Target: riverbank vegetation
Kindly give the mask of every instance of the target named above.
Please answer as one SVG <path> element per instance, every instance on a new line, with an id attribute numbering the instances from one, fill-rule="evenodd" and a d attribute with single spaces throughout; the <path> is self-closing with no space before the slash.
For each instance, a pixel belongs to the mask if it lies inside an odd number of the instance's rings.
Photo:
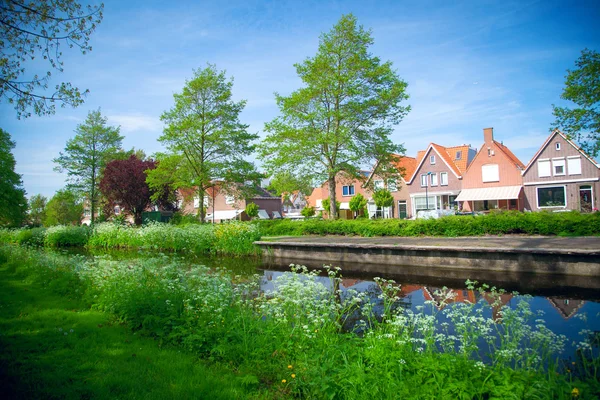
<path id="1" fill-rule="evenodd" d="M 329 288 L 316 279 L 316 274 L 299 266 L 273 281 L 277 291 L 261 293 L 258 280 L 232 276 L 224 270 L 214 270 L 165 257 L 120 262 L 101 257 L 64 256 L 13 245 L 0 245 L 0 291 L 6 311 L 1 319 L 3 353 L 1 363 L 13 390 L 36 397 L 79 397 L 104 398 L 134 394 L 140 398 L 203 398 L 203 390 L 212 387 L 211 397 L 276 399 L 291 398 L 377 399 L 382 398 L 425 399 L 535 399 L 544 398 L 567 399 L 593 399 L 600 394 L 597 338 L 586 332 L 574 358 L 567 361 L 559 359 L 565 338 L 552 333 L 531 309 L 525 297 L 515 309 L 501 308 L 499 300 L 501 292 L 482 286 L 483 304 L 452 303 L 451 292 L 440 290 L 428 305 L 437 311 L 431 317 L 401 308 L 400 287 L 391 281 L 378 280 L 378 292 L 373 296 L 350 291 L 338 292 L 340 275 L 335 269 L 329 269 Z"/>
<path id="2" fill-rule="evenodd" d="M 370 220 L 366 219 L 340 220 L 307 219 L 302 221 L 286 220 L 261 220 L 255 222 L 263 236 L 278 236 L 289 235 L 293 236 L 312 235 L 352 235 L 368 237 L 375 236 L 402 236 L 406 237 L 425 236 L 434 236 L 449 237 L 516 234 L 537 235 L 582 236 L 600 235 L 600 213 L 583 214 L 575 211 L 562 213 L 542 212 L 523 213 L 514 211 L 508 212 L 495 212 L 485 215 L 448 216 L 437 219 L 401 220 L 397 219 L 384 219 Z"/>

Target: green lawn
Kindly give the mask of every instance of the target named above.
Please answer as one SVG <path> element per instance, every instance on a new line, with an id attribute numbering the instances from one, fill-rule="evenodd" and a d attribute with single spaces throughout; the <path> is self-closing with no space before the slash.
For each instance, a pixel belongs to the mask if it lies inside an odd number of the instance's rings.
<path id="1" fill-rule="evenodd" d="M 184 399 L 229 399 L 250 397 L 241 383 L 231 371 L 208 366 L 200 362 L 193 355 L 174 348 L 159 348 L 157 342 L 152 339 L 137 336 L 124 326 L 113 322 L 107 314 L 90 310 L 80 300 L 55 293 L 41 282 L 37 282 L 25 273 L 5 265 L 0 270 L 0 392 L 3 399 L 53 398 L 70 399 L 167 399 L 171 398 Z"/>

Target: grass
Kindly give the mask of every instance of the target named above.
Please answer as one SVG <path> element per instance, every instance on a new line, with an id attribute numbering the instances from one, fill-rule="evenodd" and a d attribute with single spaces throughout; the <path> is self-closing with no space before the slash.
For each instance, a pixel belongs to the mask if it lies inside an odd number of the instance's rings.
<path id="1" fill-rule="evenodd" d="M 113 399 L 117 398 L 140 399 L 197 399 L 201 398 L 222 399 L 235 399 L 247 397 L 248 390 L 236 375 L 226 367 L 208 366 L 191 353 L 176 347 L 159 347 L 155 340 L 137 334 L 125 325 L 117 323 L 111 315 L 91 309 L 76 292 L 78 286 L 52 284 L 40 276 L 32 273 L 31 267 L 21 262 L 16 263 L 3 258 L 0 270 L 0 349 L 0 379 L 4 399 Z"/>
<path id="2" fill-rule="evenodd" d="M 5 245 L 0 247 L 0 296 L 3 313 L 0 321 L 3 377 L 13 395 L 28 398 L 219 398 L 279 399 L 283 398 L 338 399 L 572 399 L 575 388 L 580 399 L 596 399 L 600 395 L 598 345 L 598 336 L 584 335 L 574 363 L 567 371 L 559 357 L 565 339 L 552 333 L 530 309 L 525 297 L 515 309 L 503 308 L 495 315 L 502 315 L 501 322 L 490 316 L 490 303 L 503 292 L 480 285 L 483 309 L 467 303 L 452 304 L 452 291 L 435 292 L 436 315 L 414 313 L 399 306 L 398 287 L 394 282 L 377 279 L 378 293 L 342 292 L 325 287 L 314 273 L 300 266 L 274 280 L 278 291 L 260 294 L 257 280 L 231 275 L 225 271 L 162 258 L 118 261 L 51 254 L 43 251 Z M 341 280 L 338 270 L 329 269 L 330 284 L 335 288 Z"/>

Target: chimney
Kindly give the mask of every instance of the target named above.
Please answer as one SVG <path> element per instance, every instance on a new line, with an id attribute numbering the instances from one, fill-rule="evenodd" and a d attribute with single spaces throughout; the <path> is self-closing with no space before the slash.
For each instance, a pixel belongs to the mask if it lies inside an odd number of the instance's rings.
<path id="1" fill-rule="evenodd" d="M 485 128 L 483 129 L 484 133 L 484 140 L 485 144 L 489 146 L 493 141 L 493 128 L 491 127 L 489 128 Z"/>

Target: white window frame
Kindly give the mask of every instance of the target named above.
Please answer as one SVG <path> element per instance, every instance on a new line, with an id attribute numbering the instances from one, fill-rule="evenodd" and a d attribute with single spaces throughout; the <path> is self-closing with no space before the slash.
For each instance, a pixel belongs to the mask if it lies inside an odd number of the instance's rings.
<path id="1" fill-rule="evenodd" d="M 556 142 L 555 144 L 555 148 L 558 152 L 559 150 L 560 152 L 561 146 L 560 142 Z"/>
<path id="2" fill-rule="evenodd" d="M 566 161 L 564 157 L 562 158 L 553 158 L 552 161 L 552 170 L 553 176 L 565 176 L 566 174 Z M 557 173 L 556 171 L 556 167 L 559 167 L 562 166 L 563 172 L 561 173 Z"/>
<path id="3" fill-rule="evenodd" d="M 421 187 L 428 187 L 428 174 L 421 174 Z"/>
<path id="4" fill-rule="evenodd" d="M 430 181 L 431 187 L 438 186 L 438 174 L 436 173 L 432 173 L 430 176 Z"/>
<path id="5" fill-rule="evenodd" d="M 566 185 L 557 185 L 553 184 L 555 185 L 550 185 L 540 186 L 536 187 L 536 206 L 540 209 L 558 208 L 562 208 L 564 209 L 566 208 L 568 204 L 568 200 L 566 188 Z M 551 188 L 556 188 L 558 187 L 562 187 L 564 191 L 565 205 L 563 206 L 540 206 L 539 203 L 539 191 L 540 189 Z"/>
<path id="6" fill-rule="evenodd" d="M 225 203 L 228 205 L 234 204 L 235 202 L 235 196 L 225 195 Z"/>
<path id="7" fill-rule="evenodd" d="M 456 151 L 455 158 L 457 160 L 461 160 L 462 158 L 462 151 Z"/>
<path id="8" fill-rule="evenodd" d="M 448 173 L 446 172 L 441 172 L 440 175 L 440 186 L 448 186 Z"/>
<path id="9" fill-rule="evenodd" d="M 497 164 L 485 164 L 481 166 L 482 170 L 482 182 L 486 183 L 487 182 L 498 182 L 500 181 L 499 176 L 499 165 Z M 485 170 L 489 170 L 490 172 L 489 171 L 490 176 L 486 177 Z"/>
<path id="10" fill-rule="evenodd" d="M 570 156 L 572 157 L 567 157 L 567 170 L 569 175 L 581 175 L 582 173 L 581 156 Z M 575 166 L 574 162 L 576 162 L 577 160 L 578 164 L 576 168 L 574 168 Z M 576 170 L 576 172 L 572 172 L 572 170 Z"/>
<path id="11" fill-rule="evenodd" d="M 430 163 L 431 165 L 435 165 L 436 164 L 436 160 L 435 155 L 431 155 L 430 158 Z"/>
<path id="12" fill-rule="evenodd" d="M 376 190 L 383 189 L 384 187 L 384 181 L 382 180 L 375 180 L 374 183 L 374 189 Z"/>
<path id="13" fill-rule="evenodd" d="M 355 190 L 354 185 L 343 185 L 342 188 L 342 196 L 349 197 L 347 196 L 352 196 L 355 194 Z M 346 189 L 347 194 L 344 194 L 344 189 Z"/>
<path id="14" fill-rule="evenodd" d="M 537 161 L 538 177 L 540 178 L 547 177 L 551 177 L 552 175 L 552 165 L 550 159 L 540 159 Z M 547 165 L 547 167 L 545 171 L 544 169 L 544 174 L 542 176 L 542 170 L 540 166 L 540 164 L 542 164 Z"/>
<path id="15" fill-rule="evenodd" d="M 195 208 L 199 208 L 200 204 L 199 198 L 198 196 L 194 196 L 193 201 L 193 207 Z"/>
<path id="16" fill-rule="evenodd" d="M 397 186 L 397 181 L 394 179 L 389 179 L 387 183 L 388 190 L 391 192 L 396 192 L 398 191 Z"/>

